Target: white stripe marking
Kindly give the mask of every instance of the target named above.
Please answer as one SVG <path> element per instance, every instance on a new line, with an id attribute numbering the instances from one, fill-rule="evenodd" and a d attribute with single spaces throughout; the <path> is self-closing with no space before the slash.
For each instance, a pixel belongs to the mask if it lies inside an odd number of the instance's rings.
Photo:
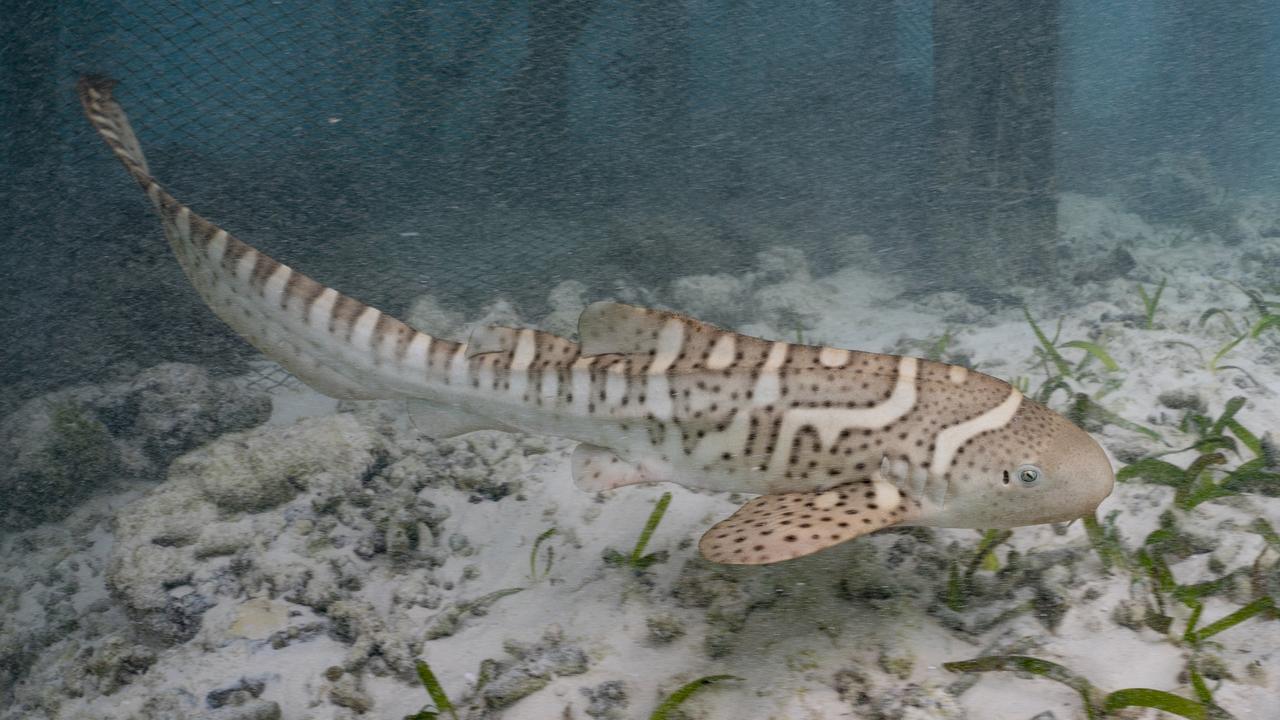
<path id="1" fill-rule="evenodd" d="M 175 216 L 174 223 L 180 238 L 185 242 L 190 242 L 191 235 L 190 232 L 190 210 L 185 206 L 181 206 Z"/>
<path id="2" fill-rule="evenodd" d="M 396 360 L 395 348 L 398 337 L 398 333 L 384 332 L 376 338 L 377 342 L 377 346 L 374 351 L 376 356 L 379 360 Z"/>
<path id="3" fill-rule="evenodd" d="M 333 307 L 338 295 L 337 291 L 331 288 L 326 288 L 311 305 L 307 321 L 308 325 L 315 329 L 327 332 L 328 324 Z"/>
<path id="4" fill-rule="evenodd" d="M 264 285 L 263 290 L 265 300 L 274 307 L 278 306 L 282 300 L 287 282 L 292 273 L 291 269 L 281 264 L 272 274 Z"/>
<path id="5" fill-rule="evenodd" d="M 940 477 L 949 470 L 960 447 L 981 433 L 1001 428 L 1008 424 L 1019 409 L 1023 396 L 1017 388 L 1012 388 L 1006 399 L 997 406 L 974 418 L 943 430 L 939 432 L 935 440 L 936 449 L 929 468 L 935 476 Z"/>
<path id="6" fill-rule="evenodd" d="M 785 362 L 790 346 L 784 342 L 774 342 L 771 348 L 753 390 L 753 401 L 756 406 L 763 406 L 775 402 L 780 396 L 780 383 L 778 371 Z"/>
<path id="7" fill-rule="evenodd" d="M 830 367 L 840 367 L 847 364 L 851 353 L 849 350 L 829 347 L 822 347 L 819 353 L 819 361 L 823 366 Z"/>
<path id="8" fill-rule="evenodd" d="M 509 368 L 508 386 L 509 394 L 514 397 L 522 398 L 528 387 L 529 379 L 528 370 L 536 354 L 536 344 L 533 330 L 525 329 L 518 332 L 518 337 Z"/>
<path id="9" fill-rule="evenodd" d="M 574 411 L 586 416 L 590 399 L 591 385 L 591 376 L 590 367 L 598 356 L 585 356 L 575 361 L 571 367 L 571 379 Z"/>
<path id="10" fill-rule="evenodd" d="M 956 365 L 950 366 L 948 374 L 950 382 L 957 385 L 961 385 L 966 381 L 968 373 L 968 369 L 962 366 Z"/>
<path id="11" fill-rule="evenodd" d="M 684 323 L 677 319 L 672 318 L 665 323 L 659 332 L 656 345 L 655 355 L 647 371 L 651 375 L 665 373 L 675 361 L 678 356 L 683 343 L 684 329 Z"/>
<path id="12" fill-rule="evenodd" d="M 513 354 L 510 367 L 512 371 L 524 371 L 531 365 L 536 353 L 536 344 L 534 331 L 530 329 L 524 329 L 519 332 L 517 342 Z"/>
<path id="13" fill-rule="evenodd" d="M 775 342 L 770 349 L 770 351 L 762 368 L 762 372 L 775 372 L 782 367 L 789 352 L 790 347 L 788 343 L 782 342 Z"/>
<path id="14" fill-rule="evenodd" d="M 903 417 L 914 407 L 916 400 L 915 382 L 918 364 L 914 357 L 902 357 L 899 361 L 897 378 L 893 391 L 888 399 L 874 407 L 850 409 L 822 408 L 793 408 L 784 413 L 772 460 L 777 470 L 791 455 L 793 438 L 799 429 L 807 425 L 813 426 L 818 432 L 821 445 L 825 448 L 833 446 L 842 430 L 850 428 L 880 428 Z"/>
<path id="15" fill-rule="evenodd" d="M 226 231 L 219 229 L 215 233 L 206 248 L 206 252 L 209 259 L 215 266 L 220 264 L 226 250 L 227 245 L 228 235 Z"/>
<path id="16" fill-rule="evenodd" d="M 425 372 L 429 364 L 429 354 L 432 341 L 432 336 L 419 332 L 414 334 L 414 336 L 406 350 L 404 361 L 411 373 Z"/>
<path id="17" fill-rule="evenodd" d="M 366 307 L 354 323 L 351 334 L 351 343 L 356 349 L 366 352 L 372 350 L 372 336 L 380 311 L 371 307 Z"/>
<path id="18" fill-rule="evenodd" d="M 246 285 L 248 284 L 257 261 L 258 252 L 254 248 L 249 248 L 247 252 L 240 258 L 236 266 L 234 274 L 236 278 Z"/>
<path id="19" fill-rule="evenodd" d="M 720 370 L 730 366 L 735 359 L 736 347 L 736 341 L 734 335 L 726 333 L 721 335 L 714 345 L 706 361 L 706 368 L 713 370 Z"/>

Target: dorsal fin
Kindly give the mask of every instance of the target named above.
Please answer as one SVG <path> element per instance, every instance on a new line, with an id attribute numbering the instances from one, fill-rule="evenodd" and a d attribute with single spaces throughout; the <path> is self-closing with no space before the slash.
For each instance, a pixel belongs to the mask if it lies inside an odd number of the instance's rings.
<path id="1" fill-rule="evenodd" d="M 484 325 L 473 330 L 467 342 L 467 357 L 471 358 L 477 355 L 496 352 L 513 352 L 517 345 L 520 329 L 507 326 L 493 325 Z"/>
<path id="2" fill-rule="evenodd" d="M 766 352 L 773 342 L 732 332 L 678 313 L 656 310 L 607 301 L 592 303 L 582 313 L 579 319 L 579 333 L 582 355 L 625 354 L 677 354 L 682 348 L 712 351 L 719 338 L 728 337 L 734 339 L 732 345 L 739 351 L 751 349 L 761 353 Z"/>

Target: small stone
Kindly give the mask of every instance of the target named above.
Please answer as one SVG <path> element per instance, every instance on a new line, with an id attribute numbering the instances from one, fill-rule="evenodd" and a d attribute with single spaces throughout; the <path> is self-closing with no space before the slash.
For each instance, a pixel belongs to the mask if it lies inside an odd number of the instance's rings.
<path id="1" fill-rule="evenodd" d="M 243 705 L 253 698 L 259 697 L 265 688 L 265 681 L 258 678 L 251 679 L 242 677 L 235 685 L 211 691 L 206 694 L 206 704 L 211 708 L 216 709 L 225 705 Z"/>
<path id="2" fill-rule="evenodd" d="M 897 677 L 902 680 L 906 680 L 911 674 L 914 667 L 915 657 L 906 647 L 894 645 L 882 648 L 877 658 L 877 663 L 881 670 Z"/>
<path id="3" fill-rule="evenodd" d="M 966 720 L 967 714 L 956 698 L 947 693 L 943 687 L 931 684 L 924 685 L 910 684 L 899 692 L 883 695 L 874 701 L 872 707 L 872 717 L 878 720 Z"/>
<path id="4" fill-rule="evenodd" d="M 1280 470 L 1280 438 L 1272 432 L 1268 431 L 1262 437 L 1260 442 L 1262 451 L 1261 455 L 1269 471 L 1273 471 Z"/>
<path id="5" fill-rule="evenodd" d="M 557 645 L 547 651 L 544 657 L 551 672 L 561 676 L 572 676 L 585 673 L 588 668 L 588 658 L 585 652 L 579 647 L 571 645 Z"/>
<path id="6" fill-rule="evenodd" d="M 469 541 L 466 536 L 459 533 L 452 533 L 448 538 L 448 545 L 451 550 L 456 553 L 461 552 L 469 546 Z"/>
<path id="7" fill-rule="evenodd" d="M 412 544 L 408 530 L 402 523 L 393 522 L 387 528 L 384 541 L 386 552 L 393 562 L 397 564 L 402 564 L 409 559 L 412 549 Z"/>
<path id="8" fill-rule="evenodd" d="M 527 668 L 515 668 L 501 674 L 486 684 L 481 693 L 485 706 L 490 709 L 500 709 L 508 707 L 527 696 L 546 686 L 550 681 L 549 677 L 532 674 Z"/>
<path id="9" fill-rule="evenodd" d="M 584 712 L 589 716 L 603 720 L 622 720 L 625 716 L 624 711 L 628 704 L 628 696 L 625 684 L 619 680 L 610 680 L 602 683 L 594 688 L 581 688 L 580 692 L 588 699 L 588 705 Z"/>
<path id="10" fill-rule="evenodd" d="M 1140 604 L 1129 600 L 1121 600 L 1113 609 L 1111 615 L 1113 622 L 1121 626 L 1137 632 L 1141 631 L 1144 626 L 1146 611 Z"/>
<path id="11" fill-rule="evenodd" d="M 1219 657 L 1209 653 L 1204 653 L 1199 655 L 1196 661 L 1197 666 L 1204 678 L 1213 681 L 1234 681 L 1235 677 L 1231 672 L 1226 662 Z"/>
<path id="12" fill-rule="evenodd" d="M 656 644 L 664 644 L 672 642 L 685 634 L 685 630 L 682 623 L 675 617 L 667 614 L 646 618 L 646 624 L 650 641 Z"/>
<path id="13" fill-rule="evenodd" d="M 343 676 L 334 682 L 329 692 L 329 699 L 335 705 L 350 709 L 360 714 L 367 712 L 373 707 L 373 698 L 360 687 L 356 676 L 347 674 Z"/>
<path id="14" fill-rule="evenodd" d="M 111 695 L 143 674 L 156 662 L 157 658 L 153 651 L 141 645 L 130 645 L 121 638 L 112 637 L 95 650 L 85 667 L 88 674 L 96 677 L 99 691 L 106 695 Z"/>
<path id="15" fill-rule="evenodd" d="M 1164 407 L 1176 410 L 1191 410 L 1201 414 L 1208 413 L 1208 403 L 1197 390 L 1183 388 L 1166 391 L 1158 395 L 1157 400 Z"/>

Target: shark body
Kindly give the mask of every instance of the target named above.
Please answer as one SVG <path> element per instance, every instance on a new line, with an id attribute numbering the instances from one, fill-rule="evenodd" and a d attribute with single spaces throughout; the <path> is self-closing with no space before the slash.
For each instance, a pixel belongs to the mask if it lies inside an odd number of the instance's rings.
<path id="1" fill-rule="evenodd" d="M 539 330 L 495 326 L 477 330 L 466 344 L 431 336 L 297 272 L 242 242 L 177 201 L 154 180 L 126 116 L 112 96 L 113 81 L 86 77 L 78 88 L 88 118 L 158 210 L 168 239 L 186 275 L 213 312 L 251 343 L 318 391 L 340 399 L 404 399 L 423 432 L 439 438 L 485 428 L 547 434 L 580 441 L 571 462 L 575 481 L 593 492 L 630 484 L 669 481 L 706 490 L 761 494 L 703 535 L 699 550 L 713 562 L 763 564 L 799 557 L 888 526 L 1007 527 L 1065 520 L 1091 513 L 1110 492 L 1115 478 L 1107 455 L 1087 433 L 997 378 L 958 366 L 914 358 L 765 340 L 724 330 L 682 315 L 608 302 L 591 304 L 580 317 L 580 344 Z"/>

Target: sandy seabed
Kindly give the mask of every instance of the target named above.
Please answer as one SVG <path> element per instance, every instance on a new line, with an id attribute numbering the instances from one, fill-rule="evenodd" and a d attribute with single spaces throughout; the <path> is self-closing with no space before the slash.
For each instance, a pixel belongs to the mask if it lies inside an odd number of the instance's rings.
<path id="1" fill-rule="evenodd" d="M 413 664 L 426 659 L 463 718 L 645 718 L 677 686 L 706 674 L 737 676 L 699 691 L 679 709 L 688 718 L 902 718 L 1064 720 L 1085 717 L 1077 692 L 1049 680 L 1011 673 L 955 674 L 943 662 L 1012 652 L 1061 663 L 1105 691 L 1144 686 L 1192 697 L 1187 663 L 1200 669 L 1216 703 L 1239 719 L 1273 717 L 1280 692 L 1280 623 L 1260 614 L 1194 647 L 1180 640 L 1191 610 L 1167 597 L 1168 633 L 1151 628 L 1152 589 L 1142 569 L 1105 568 L 1081 524 L 1019 528 L 976 567 L 968 590 L 956 596 L 950 576 L 971 566 L 981 533 L 969 530 L 900 529 L 877 533 L 800 560 L 767 567 L 717 567 L 697 557 L 696 538 L 745 499 L 668 487 L 627 487 L 602 496 L 583 493 L 569 479 L 570 441 L 482 432 L 440 442 L 422 439 L 393 404 L 338 404 L 290 382 L 271 385 L 273 411 L 264 425 L 219 436 L 173 459 L 161 483 L 124 477 L 78 504 L 65 519 L 0 536 L 0 718 L 198 718 L 210 720 L 402 718 L 430 704 Z M 1213 363 L 1217 352 L 1258 312 L 1241 288 L 1263 290 L 1276 283 L 1280 238 L 1260 235 L 1236 246 L 1190 240 L 1175 229 L 1156 229 L 1107 200 L 1067 195 L 1061 221 L 1076 265 L 1105 267 L 1117 246 L 1137 262 L 1123 277 L 1085 278 L 1066 292 L 1025 291 L 1026 306 L 1047 332 L 1062 321 L 1060 340 L 1087 340 L 1107 349 L 1118 370 L 1092 360 L 1069 384 L 1116 415 L 1161 437 L 1091 416 L 1091 429 L 1122 466 L 1144 456 L 1194 444 L 1197 435 L 1181 427 L 1188 411 L 1216 418 L 1233 396 L 1245 399 L 1235 419 L 1259 437 L 1280 426 L 1280 326 L 1240 343 Z M 668 290 L 667 305 L 751 334 L 826 345 L 919 355 L 931 352 L 1006 379 L 1026 378 L 1031 393 L 1046 379 L 1032 330 L 1019 308 L 992 312 L 951 293 L 907 300 L 893 277 L 857 266 L 814 278 L 798 252 L 764 252 L 751 275 L 680 279 Z M 1163 521 L 1178 538 L 1164 556 L 1178 585 L 1228 578 L 1204 603 L 1201 627 L 1264 595 L 1280 596 L 1280 556 L 1255 529 L 1257 519 L 1280 527 L 1280 498 L 1249 492 L 1174 511 L 1172 487 L 1127 481 L 1099 509 L 1131 556 Z M 606 550 L 628 553 L 662 492 L 674 498 L 646 549 L 653 561 L 642 570 L 606 561 Z M 564 333 L 584 298 L 571 283 L 556 289 L 544 327 Z M 425 299 L 409 319 L 439 334 L 465 334 Z M 1163 278 L 1167 284 L 1149 328 L 1137 285 L 1152 293 Z M 1254 456 L 1242 445 L 1226 452 L 1227 470 Z M 1183 468 L 1200 454 L 1189 450 L 1161 457 Z M 237 381 L 243 393 L 257 392 L 265 371 Z M 500 302 L 484 312 L 492 319 L 516 312 Z M 1073 347 L 1061 352 L 1075 366 L 1086 353 Z M 1254 218 L 1280 214 L 1259 202 Z M 1069 398 L 1061 391 L 1050 402 L 1062 410 Z"/>

